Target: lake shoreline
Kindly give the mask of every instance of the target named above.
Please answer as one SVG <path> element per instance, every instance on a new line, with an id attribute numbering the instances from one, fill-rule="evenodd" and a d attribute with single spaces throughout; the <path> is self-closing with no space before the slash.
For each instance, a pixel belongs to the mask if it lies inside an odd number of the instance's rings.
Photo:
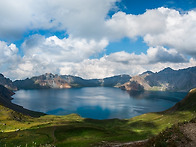
<path id="1" fill-rule="evenodd" d="M 130 96 L 127 92 L 120 89 L 113 88 L 109 87 L 91 87 L 89 88 L 60 89 L 30 90 L 23 90 L 17 91 L 13 98 L 12 102 L 19 105 L 23 106 L 25 108 L 35 111 L 42 112 L 49 115 L 66 115 L 74 113 L 80 115 L 81 117 L 101 120 L 106 119 L 111 119 L 115 118 L 122 119 L 128 119 L 145 113 L 152 112 L 158 112 L 163 111 L 169 108 L 182 99 L 187 93 L 175 92 L 167 92 L 147 91 L 139 95 Z M 36 109 L 28 104 L 35 105 L 39 109 Z M 18 93 L 22 94 L 22 98 L 18 97 Z M 152 104 L 156 109 L 154 110 L 151 108 Z M 162 104 L 163 101 L 167 104 Z M 148 112 L 149 106 L 150 110 Z"/>

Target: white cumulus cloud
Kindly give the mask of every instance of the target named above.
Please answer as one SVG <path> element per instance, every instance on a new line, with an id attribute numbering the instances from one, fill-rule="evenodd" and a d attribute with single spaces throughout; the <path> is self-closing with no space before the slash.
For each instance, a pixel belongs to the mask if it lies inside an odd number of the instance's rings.
<path id="1" fill-rule="evenodd" d="M 147 54 L 142 53 L 139 55 L 134 54 L 136 53 L 128 53 L 124 51 L 118 52 L 113 53 L 108 56 L 105 57 L 106 59 L 110 61 L 117 62 L 125 64 L 145 65 L 150 64 L 157 64 L 158 62 L 165 63 L 171 62 L 172 63 L 181 63 L 188 62 L 188 58 L 187 60 L 183 55 L 178 53 L 176 50 L 172 49 L 168 50 L 165 48 L 159 46 L 157 47 L 151 47 L 147 50 Z"/>
<path id="2" fill-rule="evenodd" d="M 68 0 L 57 0 L 53 1 L 49 0 L 7 0 L 5 1 L 1 0 L 0 3 L 0 38 L 15 39 L 19 38 L 21 35 L 30 30 L 35 30 L 40 29 L 47 30 L 51 30 L 51 29 L 55 31 L 60 30 L 66 31 L 70 34 L 77 37 L 94 38 L 98 38 L 102 37 L 102 33 L 104 29 L 104 22 L 108 12 L 115 7 L 115 2 L 120 0 L 73 0 L 75 1 Z"/>
<path id="3" fill-rule="evenodd" d="M 76 64 L 82 62 L 85 60 L 92 57 L 96 56 L 101 52 L 103 52 L 105 47 L 108 45 L 108 41 L 103 39 L 99 41 L 82 39 L 78 38 L 72 38 L 72 37 L 61 39 L 55 36 L 53 36 L 46 38 L 44 36 L 38 35 L 33 35 L 22 44 L 24 55 L 19 61 L 12 64 L 11 69 L 12 67 L 12 72 L 15 77 L 13 78 L 21 78 L 29 76 L 38 75 L 48 72 L 57 73 L 61 73 L 66 70 L 73 64 L 78 65 Z M 65 67 L 65 64 L 67 68 L 63 68 Z M 64 74 L 66 74 L 70 72 L 65 73 L 65 71 Z M 74 66 L 71 67 L 74 68 Z"/>
<path id="4" fill-rule="evenodd" d="M 3 72 L 7 70 L 9 70 L 10 65 L 15 62 L 16 64 L 20 58 L 19 56 L 18 58 L 17 52 L 18 54 L 18 49 L 15 44 L 10 44 L 10 45 L 7 43 L 3 41 L 0 41 L 0 70 Z"/>
<path id="5" fill-rule="evenodd" d="M 151 10 L 147 10 L 144 14 L 138 15 L 127 14 L 123 12 L 118 12 L 112 16 L 113 17 L 105 22 L 109 29 L 109 33 L 112 36 L 107 36 L 112 39 L 120 39 L 124 37 L 128 37 L 135 40 L 138 36 L 143 37 L 144 41 L 151 47 L 161 46 L 164 47 L 172 48 L 181 53 L 187 54 L 196 57 L 196 11 L 192 10 L 180 15 L 179 11 L 172 9 L 162 7 L 155 9 Z"/>
<path id="6" fill-rule="evenodd" d="M 116 7 L 114 3 L 120 0 L 76 0 L 72 1 L 68 0 L 57 0 L 53 1 L 49 0 L 8 0 L 4 1 L 0 1 L 0 40 L 14 40 L 20 38 L 24 33 L 33 32 L 37 30 L 47 30 L 52 32 L 59 31 L 63 31 L 67 33 L 69 37 L 61 39 L 56 36 L 32 35 L 30 33 L 29 37 L 24 39 L 22 46 L 18 49 L 14 43 L 8 43 L 4 41 L 0 41 L 0 72 L 13 79 L 19 79 L 42 74 L 46 72 L 50 72 L 60 74 L 68 74 L 80 76 L 84 78 L 101 78 L 118 74 L 127 74 L 134 75 L 149 70 L 157 71 L 169 66 L 175 69 L 183 68 L 196 65 L 196 11 L 194 10 L 182 13 L 176 10 L 162 7 L 156 9 L 148 10 L 143 14 L 138 15 L 128 14 L 120 11 L 115 13 L 110 19 L 107 15 L 111 9 Z M 108 44 L 114 41 L 121 39 L 125 37 L 136 40 L 140 36 L 148 46 L 146 53 L 136 54 L 129 51 L 114 52 L 100 57 L 100 53 L 104 54 Z M 20 50 L 24 55 L 18 54 Z"/>

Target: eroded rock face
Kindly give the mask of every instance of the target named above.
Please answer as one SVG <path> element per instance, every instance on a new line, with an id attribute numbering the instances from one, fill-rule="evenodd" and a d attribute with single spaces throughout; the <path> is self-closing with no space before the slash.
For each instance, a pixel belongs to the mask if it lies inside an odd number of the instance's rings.
<path id="1" fill-rule="evenodd" d="M 39 84 L 40 86 L 54 88 L 71 88 L 71 87 L 66 80 L 62 78 L 57 75 L 54 75 L 50 73 L 45 73 L 47 74 L 37 77 L 33 78 L 36 84 Z"/>
<path id="2" fill-rule="evenodd" d="M 168 91 L 188 91 L 191 89 L 196 87 L 196 67 L 192 67 L 190 68 L 178 70 L 174 70 L 170 68 L 166 68 L 163 70 L 159 72 L 154 73 L 149 71 L 137 76 L 132 77 L 132 79 L 128 82 L 124 84 L 121 86 L 120 87 L 124 86 L 125 88 L 125 90 L 129 90 L 129 85 L 131 81 L 136 81 L 136 82 L 144 87 L 144 90 L 149 90 Z"/>
<path id="3" fill-rule="evenodd" d="M 146 77 L 145 79 L 149 84 L 151 87 L 154 86 L 161 87 L 165 87 L 165 90 L 174 91 L 188 91 L 191 89 L 196 87 L 196 67 L 192 67 L 190 68 L 178 70 L 174 70 L 170 68 L 167 68 L 157 73 L 152 74 Z"/>
<path id="4" fill-rule="evenodd" d="M 115 86 L 124 84 L 124 83 L 129 81 L 131 77 L 128 75 L 122 75 L 110 77 L 102 79 L 88 79 L 90 80 L 83 79 L 79 77 L 68 75 L 60 75 L 60 76 L 56 74 L 47 73 L 43 75 L 25 79 L 26 80 L 20 80 L 14 81 L 14 85 L 20 89 L 33 89 L 52 88 L 63 88 L 82 87 L 96 87 L 100 86 L 111 87 L 115 87 Z"/>
<path id="5" fill-rule="evenodd" d="M 130 80 L 130 82 L 128 82 L 122 85 L 120 88 L 124 90 L 131 91 L 144 91 L 144 87 L 136 81 Z"/>
<path id="6" fill-rule="evenodd" d="M 52 88 L 71 88 L 70 84 L 64 79 L 57 75 L 54 75 L 50 73 L 46 73 L 46 74 L 39 76 L 33 77 L 30 79 L 20 80 L 14 81 L 14 86 L 15 84 L 18 88 L 19 89 L 35 89 Z"/>

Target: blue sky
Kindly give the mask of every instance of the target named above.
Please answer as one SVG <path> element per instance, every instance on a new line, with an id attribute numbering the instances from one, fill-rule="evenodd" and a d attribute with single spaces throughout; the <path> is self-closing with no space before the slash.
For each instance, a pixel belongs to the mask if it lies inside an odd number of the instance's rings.
<path id="1" fill-rule="evenodd" d="M 146 10 L 149 9 L 154 9 L 159 7 L 163 7 L 172 8 L 178 10 L 182 13 L 186 12 L 184 11 L 194 10 L 196 7 L 196 1 L 194 0 L 123 0 L 118 3 L 117 1 L 117 6 L 118 6 L 120 11 L 126 12 L 128 14 L 133 14 L 137 15 L 145 13 Z M 107 52 L 108 54 L 117 50 L 117 51 L 124 50 L 129 52 L 133 52 L 137 53 L 146 52 L 148 46 L 144 43 L 142 38 L 139 38 L 139 39 L 135 41 L 133 40 L 129 40 L 129 38 L 124 38 L 119 41 L 115 42 L 111 42 L 109 46 L 107 48 Z M 116 12 L 114 11 L 112 12 L 110 12 L 109 15 L 113 14 Z M 139 49 L 139 50 L 136 49 L 140 48 Z"/>
<path id="2" fill-rule="evenodd" d="M 187 11 L 190 10 L 195 9 L 196 3 L 196 1 L 194 0 L 136 0 L 123 0 L 119 3 L 120 9 L 124 9 L 122 10 L 127 12 L 125 13 L 136 14 L 143 14 L 146 10 L 147 9 L 152 9 L 160 7 L 164 7 L 171 8 L 179 10 Z"/>
<path id="3" fill-rule="evenodd" d="M 196 0 L 92 0 L 77 0 L 73 1 L 69 0 L 64 1 L 62 0 L 51 1 L 45 0 L 41 1 L 37 0 L 28 0 L 30 1 L 21 0 L 17 1 L 11 0 L 0 1 L 0 50 L 2 54 L 0 56 L 0 72 L 12 79 L 21 79 L 50 72 L 57 74 L 67 74 L 79 76 L 86 78 L 102 78 L 119 74 L 125 74 L 134 75 L 139 74 L 147 70 L 151 70 L 155 72 L 169 66 L 175 69 L 185 68 L 196 65 Z"/>

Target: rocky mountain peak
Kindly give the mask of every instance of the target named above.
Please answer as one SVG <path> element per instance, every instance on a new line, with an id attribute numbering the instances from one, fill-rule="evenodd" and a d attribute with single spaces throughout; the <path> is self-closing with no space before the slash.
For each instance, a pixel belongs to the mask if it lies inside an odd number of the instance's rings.
<path id="1" fill-rule="evenodd" d="M 142 76 L 147 76 L 153 74 L 155 74 L 151 71 L 145 71 L 147 72 L 143 72 L 143 73 L 139 75 Z"/>
<path id="2" fill-rule="evenodd" d="M 0 78 L 4 78 L 4 75 L 0 73 Z"/>
<path id="3" fill-rule="evenodd" d="M 172 69 L 173 68 L 168 67 L 159 72 L 160 73 L 164 73 L 165 72 L 166 73 L 176 71 Z"/>
<path id="4" fill-rule="evenodd" d="M 50 73 L 46 73 L 43 75 L 47 78 L 54 78 L 56 76 L 54 74 Z"/>

